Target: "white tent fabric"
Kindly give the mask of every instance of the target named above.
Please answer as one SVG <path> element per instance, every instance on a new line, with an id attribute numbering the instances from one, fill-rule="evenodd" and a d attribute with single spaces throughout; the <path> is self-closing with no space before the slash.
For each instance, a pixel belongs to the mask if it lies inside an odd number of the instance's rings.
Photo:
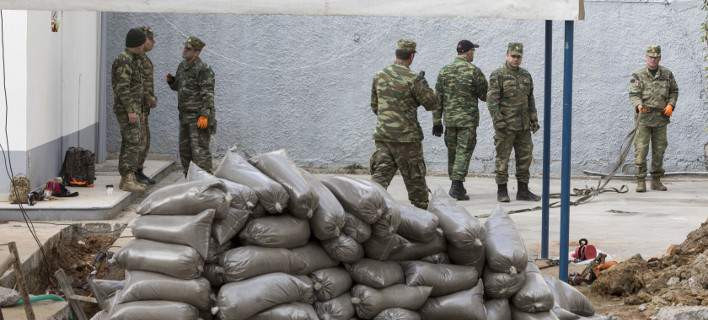
<path id="1" fill-rule="evenodd" d="M 584 0 L 420 0 L 416 1 L 406 0 L 197 0 L 27 0 L 0 0 L 0 8 L 24 10 L 65 10 L 131 12 L 227 13 L 249 15 L 267 14 L 286 15 L 345 15 L 368 16 L 450 16 L 489 17 L 519 19 L 561 20 L 582 20 L 584 16 Z"/>

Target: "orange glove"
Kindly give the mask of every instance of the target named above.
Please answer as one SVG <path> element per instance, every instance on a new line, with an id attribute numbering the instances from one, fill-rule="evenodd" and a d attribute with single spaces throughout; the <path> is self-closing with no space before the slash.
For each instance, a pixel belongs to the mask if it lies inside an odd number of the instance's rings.
<path id="1" fill-rule="evenodd" d="M 200 129 L 206 129 L 208 126 L 208 118 L 205 116 L 199 116 L 197 123 L 197 127 Z"/>
<path id="2" fill-rule="evenodd" d="M 671 104 L 667 104 L 667 105 L 664 109 L 663 114 L 668 117 L 671 117 L 673 112 L 673 106 Z"/>

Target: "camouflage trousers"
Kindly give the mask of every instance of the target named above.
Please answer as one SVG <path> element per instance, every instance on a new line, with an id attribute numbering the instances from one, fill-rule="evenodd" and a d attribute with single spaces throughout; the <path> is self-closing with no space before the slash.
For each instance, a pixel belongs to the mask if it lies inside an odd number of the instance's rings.
<path id="1" fill-rule="evenodd" d="M 405 184 L 410 202 L 415 206 L 423 209 L 427 209 L 428 203 L 428 190 L 425 178 L 426 174 L 426 168 L 423 156 L 422 142 L 393 142 L 375 141 L 375 145 L 376 149 L 372 155 L 370 161 L 370 165 L 372 180 L 387 188 L 397 171 L 400 171 Z"/>
<path id="2" fill-rule="evenodd" d="M 128 115 L 124 112 L 117 112 L 116 115 L 119 125 L 121 133 L 121 146 L 119 160 L 119 172 L 121 176 L 136 172 L 138 170 L 140 158 L 143 151 L 143 141 L 141 121 L 131 124 L 128 120 Z"/>
<path id="3" fill-rule="evenodd" d="M 651 176 L 659 178 L 664 175 L 663 162 L 664 154 L 668 144 L 667 137 L 667 126 L 651 127 L 638 125 L 634 142 L 635 152 L 635 164 L 637 167 L 637 171 L 636 176 L 638 180 L 644 180 L 647 175 L 647 166 L 646 159 L 651 143 L 652 159 Z"/>
<path id="4" fill-rule="evenodd" d="M 141 130 L 143 141 L 143 149 L 140 155 L 138 162 L 138 171 L 143 170 L 146 159 L 149 152 L 150 144 L 150 139 L 149 116 L 149 111 L 147 112 L 143 111 L 143 113 L 140 118 L 141 120 Z"/>
<path id="5" fill-rule="evenodd" d="M 530 174 L 529 170 L 533 157 L 533 144 L 530 130 L 523 130 L 519 131 L 504 129 L 496 129 L 494 139 L 496 151 L 496 184 L 506 184 L 508 180 L 508 164 L 512 149 L 514 149 L 516 166 L 516 177 L 518 182 L 529 183 Z"/>
<path id="6" fill-rule="evenodd" d="M 199 129 L 197 126 L 197 120 L 193 121 L 182 121 L 180 125 L 179 138 L 179 150 L 180 158 L 184 173 L 186 174 L 188 170 L 190 162 L 193 162 L 201 168 L 212 173 L 212 158 L 210 149 L 211 131 L 208 129 Z"/>
<path id="7" fill-rule="evenodd" d="M 476 127 L 447 127 L 446 129 L 444 138 L 446 146 L 448 150 L 448 174 L 451 180 L 464 181 L 468 173 L 469 169 L 470 160 L 476 144 Z"/>

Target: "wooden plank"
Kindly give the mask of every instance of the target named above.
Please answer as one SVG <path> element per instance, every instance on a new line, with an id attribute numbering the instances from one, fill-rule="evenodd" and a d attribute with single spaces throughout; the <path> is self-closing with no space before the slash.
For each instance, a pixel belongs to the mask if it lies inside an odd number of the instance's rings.
<path id="1" fill-rule="evenodd" d="M 71 308 L 78 320 L 88 320 L 88 318 L 81 307 L 78 300 L 74 299 L 75 295 L 76 296 L 71 285 L 71 280 L 65 273 L 63 269 L 59 268 L 54 275 L 58 282 L 63 293 Z"/>
<path id="2" fill-rule="evenodd" d="M 79 295 L 72 295 L 70 298 L 70 299 L 78 301 L 80 301 L 88 303 L 98 304 L 97 298 L 85 296 Z"/>
<path id="3" fill-rule="evenodd" d="M 16 282 L 21 294 L 24 301 L 24 307 L 27 319 L 30 320 L 35 320 L 35 316 L 30 302 L 29 294 L 26 289 L 25 280 L 23 272 L 21 266 L 20 259 L 15 242 L 10 242 L 8 245 L 11 253 L 14 258 L 12 259 L 13 261 Z"/>

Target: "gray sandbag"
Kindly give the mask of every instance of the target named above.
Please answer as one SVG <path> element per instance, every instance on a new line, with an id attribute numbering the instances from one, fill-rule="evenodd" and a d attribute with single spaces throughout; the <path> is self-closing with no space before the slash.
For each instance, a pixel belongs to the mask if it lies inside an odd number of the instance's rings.
<path id="1" fill-rule="evenodd" d="M 312 187 L 305 179 L 295 164 L 289 159 L 285 150 L 280 150 L 259 155 L 252 158 L 250 162 L 262 172 L 283 186 L 289 195 L 288 207 L 290 214 L 301 219 L 308 219 L 312 217 L 319 203 L 318 194 L 314 191 Z"/>
<path id="2" fill-rule="evenodd" d="M 354 239 L 356 241 L 360 243 L 365 243 L 371 237 L 372 233 L 371 226 L 355 216 L 345 211 L 345 225 L 343 229 L 343 233 Z"/>
<path id="3" fill-rule="evenodd" d="M 215 177 L 223 178 L 249 187 L 254 190 L 258 197 L 258 203 L 268 212 L 272 214 L 277 214 L 282 212 L 287 206 L 289 199 L 289 195 L 283 186 L 266 175 L 252 165 L 245 159 L 236 152 L 234 147 L 226 153 L 224 158 L 214 173 Z"/>
<path id="4" fill-rule="evenodd" d="M 534 313 L 549 311 L 553 307 L 554 301 L 553 293 L 545 281 L 538 267 L 533 262 L 529 262 L 525 268 L 526 278 L 524 284 L 518 292 L 512 297 L 511 301 L 515 308 L 525 312 Z"/>
<path id="5" fill-rule="evenodd" d="M 484 248 L 485 231 L 484 227 L 480 222 L 462 207 L 456 204 L 456 200 L 450 197 L 446 192 L 441 189 L 437 189 L 434 193 L 428 209 L 439 218 L 439 226 L 444 232 L 445 237 L 450 245 L 465 252 L 483 252 Z M 449 253 L 450 257 L 455 264 L 461 264 L 470 265 L 467 263 L 463 263 L 456 261 L 456 257 Z"/>
<path id="6" fill-rule="evenodd" d="M 492 215 L 486 220 L 485 227 L 487 231 L 486 238 L 486 261 L 488 268 L 495 272 L 512 274 L 524 272 L 528 261 L 528 257 L 525 244 L 509 215 L 498 205 L 493 211 Z"/>
<path id="7" fill-rule="evenodd" d="M 354 307 L 351 301 L 351 297 L 349 293 L 345 293 L 337 297 L 327 301 L 315 302 L 314 307 L 320 319 L 325 320 L 348 320 L 353 318 L 356 314 Z"/>
<path id="8" fill-rule="evenodd" d="M 111 320 L 163 320 L 167 319 L 174 320 L 197 320 L 199 317 L 199 312 L 195 307 L 185 303 L 168 301 L 138 301 L 116 305 L 112 310 L 108 318 Z"/>
<path id="9" fill-rule="evenodd" d="M 403 271 L 401 267 L 398 263 L 390 261 L 382 261 L 370 259 L 363 259 L 351 264 L 345 264 L 346 269 L 350 273 L 352 278 L 356 283 L 377 289 L 388 287 L 397 284 L 403 284 L 405 279 Z"/>
<path id="10" fill-rule="evenodd" d="M 353 214 L 366 223 L 371 224 L 375 223 L 387 209 L 384 197 L 376 183 L 371 181 L 345 176 L 330 176 L 322 179 L 322 183 L 335 195 L 342 205 L 346 212 Z"/>
<path id="11" fill-rule="evenodd" d="M 546 312 L 533 313 L 529 313 L 521 311 L 511 306 L 512 320 L 558 320 L 558 318 L 551 312 L 546 311 Z"/>
<path id="12" fill-rule="evenodd" d="M 343 207 L 329 189 L 317 178 L 313 175 L 305 171 L 300 171 L 308 183 L 312 186 L 313 190 L 317 193 L 319 201 L 318 206 L 310 220 L 311 231 L 316 238 L 320 240 L 326 240 L 338 237 L 341 233 L 345 226 L 345 213 Z"/>
<path id="13" fill-rule="evenodd" d="M 550 312 L 554 315 L 560 320 L 576 320 L 581 318 L 580 316 L 562 308 L 557 305 L 554 305 Z"/>
<path id="14" fill-rule="evenodd" d="M 365 251 L 363 246 L 350 237 L 342 234 L 340 236 L 329 240 L 322 241 L 322 246 L 329 256 L 338 261 L 349 263 L 357 261 L 363 258 L 365 254 Z"/>
<path id="15" fill-rule="evenodd" d="M 319 320 L 318 316 L 312 306 L 308 304 L 297 302 L 292 303 L 283 304 L 264 311 L 248 319 L 250 320 Z"/>
<path id="16" fill-rule="evenodd" d="M 491 299 L 484 302 L 487 316 L 487 320 L 512 320 L 511 311 L 508 299 Z"/>
<path id="17" fill-rule="evenodd" d="M 477 283 L 480 275 L 477 271 L 475 267 L 444 264 L 435 264 L 419 261 L 407 261 L 399 263 L 402 267 L 405 277 L 406 285 L 413 286 L 429 286 L 433 288 L 431 292 L 431 297 L 438 297 L 473 288 Z"/>
<path id="18" fill-rule="evenodd" d="M 226 281 L 224 278 L 224 270 L 221 266 L 216 263 L 208 263 L 204 265 L 204 270 L 202 274 L 203 277 L 208 280 L 212 287 L 221 287 Z"/>
<path id="19" fill-rule="evenodd" d="M 15 290 L 9 288 L 1 287 L 0 288 L 0 307 L 10 307 L 16 305 L 21 298 L 22 298 L 20 294 Z"/>
<path id="20" fill-rule="evenodd" d="M 302 259 L 306 263 L 306 267 L 298 274 L 308 275 L 318 270 L 335 267 L 340 263 L 331 257 L 330 257 L 324 249 L 316 242 L 311 242 L 304 246 L 292 249 L 291 251 Z"/>
<path id="21" fill-rule="evenodd" d="M 485 294 L 488 298 L 495 299 L 507 299 L 512 297 L 517 292 L 518 292 L 525 283 L 526 273 L 523 272 L 514 274 L 502 273 L 495 273 L 488 268 L 485 268 L 482 276 L 485 286 Z"/>
<path id="22" fill-rule="evenodd" d="M 358 285 L 354 286 L 351 293 L 352 297 L 352 302 L 359 318 L 366 319 L 371 319 L 384 310 L 391 308 L 402 308 L 412 310 L 417 310 L 425 303 L 429 296 L 432 288 L 423 286 L 409 286 L 398 284 L 382 289 L 376 289 L 362 285 Z"/>
<path id="23" fill-rule="evenodd" d="M 172 244 L 140 239 L 134 239 L 116 253 L 113 258 L 122 268 L 129 270 L 139 270 L 159 273 L 182 279 L 194 279 L 199 278 L 203 269 L 203 259 L 195 249 L 184 245 Z"/>
<path id="24" fill-rule="evenodd" d="M 372 233 L 379 236 L 384 236 L 396 234 L 401 224 L 401 214 L 399 205 L 382 186 L 377 183 L 372 183 L 373 186 L 377 188 L 384 199 L 385 205 L 387 208 L 378 220 L 372 224 Z"/>
<path id="25" fill-rule="evenodd" d="M 425 242 L 413 242 L 403 237 L 400 237 L 398 245 L 391 252 L 388 257 L 388 259 L 396 261 L 411 260 L 418 260 L 438 252 L 444 252 L 448 248 L 442 230 L 438 229 L 438 233 L 431 241 Z"/>
<path id="26" fill-rule="evenodd" d="M 191 161 L 189 167 L 186 177 L 186 181 L 200 181 L 214 179 L 218 179 L 222 181 L 232 199 L 230 205 L 232 208 L 244 210 L 252 210 L 258 203 L 258 197 L 254 190 L 247 186 L 225 179 L 220 179 L 208 172 L 204 170 Z"/>
<path id="27" fill-rule="evenodd" d="M 212 236 L 217 240 L 219 244 L 224 244 L 230 241 L 241 231 L 246 224 L 251 214 L 251 212 L 247 210 L 238 209 L 231 207 L 224 218 L 213 221 L 212 226 Z"/>
<path id="28" fill-rule="evenodd" d="M 205 260 L 209 252 L 209 242 L 214 214 L 214 209 L 208 209 L 197 215 L 193 216 L 162 216 L 156 215 L 140 216 L 134 220 L 131 227 L 132 233 L 136 238 L 169 243 L 186 245 L 195 249 Z"/>
<path id="29" fill-rule="evenodd" d="M 222 286 L 217 297 L 217 305 L 219 309 L 219 316 L 221 320 L 245 320 L 259 313 L 279 305 L 295 302 L 310 303 L 313 301 L 313 291 L 312 284 L 305 281 L 297 277 L 281 273 L 273 273 L 259 276 L 242 281 L 228 283 Z"/>
<path id="30" fill-rule="evenodd" d="M 446 252 L 441 252 L 422 258 L 421 261 L 423 261 L 438 264 L 451 264 L 451 262 L 449 257 Z"/>
<path id="31" fill-rule="evenodd" d="M 447 253 L 452 263 L 456 264 L 461 265 L 473 266 L 480 270 L 485 268 L 485 247 L 475 247 L 470 250 L 464 249 L 460 249 L 453 246 L 448 246 Z"/>
<path id="32" fill-rule="evenodd" d="M 205 263 L 214 263 L 218 262 L 220 255 L 232 248 L 232 242 L 227 242 L 223 244 L 219 244 L 218 240 L 211 236 L 209 243 L 209 253 Z"/>
<path id="33" fill-rule="evenodd" d="M 277 248 L 293 248 L 303 246 L 309 241 L 310 235 L 310 229 L 308 220 L 299 219 L 288 215 L 280 216 L 269 216 L 250 220 L 239 234 L 239 238 L 243 244 L 247 244 L 266 247 Z"/>
<path id="34" fill-rule="evenodd" d="M 161 188 L 153 192 L 144 199 L 137 208 L 136 213 L 140 215 L 193 215 L 198 214 L 208 209 L 215 209 L 217 218 L 223 217 L 229 209 L 232 200 L 223 182 L 217 179 L 209 179 L 211 180 L 193 181 L 172 184 Z"/>
<path id="35" fill-rule="evenodd" d="M 557 278 L 550 276 L 544 276 L 544 279 L 551 289 L 554 296 L 554 303 L 561 308 L 581 316 L 590 317 L 595 315 L 595 310 L 590 300 L 578 290 L 567 283 L 559 280 Z"/>
<path id="36" fill-rule="evenodd" d="M 363 244 L 365 249 L 366 257 L 373 259 L 380 260 L 388 260 L 391 253 L 402 247 L 406 241 L 404 238 L 397 234 L 390 235 L 381 236 L 377 235 L 372 235 L 370 239 Z"/>
<path id="37" fill-rule="evenodd" d="M 451 294 L 435 298 L 430 298 L 422 307 L 419 312 L 424 320 L 446 320 L 450 319 L 463 320 L 486 320 L 487 318 L 483 297 L 484 295 L 484 285 L 480 280 L 474 288 L 461 291 Z"/>
<path id="38" fill-rule="evenodd" d="M 352 279 L 349 273 L 344 268 L 328 268 L 315 271 L 309 276 L 312 279 L 315 297 L 320 301 L 325 301 L 330 300 L 349 291 L 352 286 Z"/>
<path id="39" fill-rule="evenodd" d="M 124 281 L 99 279 L 95 279 L 93 275 L 90 275 L 87 280 L 88 287 L 96 298 L 98 306 L 102 309 L 109 311 L 115 299 L 115 293 L 123 289 L 124 285 Z M 4 288 L 0 287 L 0 306 L 5 306 L 3 303 L 2 293 Z"/>
<path id="40" fill-rule="evenodd" d="M 417 312 L 401 308 L 390 308 L 383 311 L 376 316 L 373 320 L 422 320 L 421 316 Z"/>
<path id="41" fill-rule="evenodd" d="M 437 234 L 436 230 L 439 224 L 439 220 L 437 216 L 426 210 L 421 209 L 409 204 L 399 204 L 398 206 L 401 218 L 401 222 L 397 233 L 412 241 L 419 242 L 424 242 L 431 241 Z"/>
<path id="42" fill-rule="evenodd" d="M 205 278 L 201 278 L 190 280 L 183 280 L 155 273 L 133 270 L 127 270 L 126 275 L 125 284 L 123 289 L 116 298 L 117 303 L 126 303 L 135 301 L 158 300 L 181 302 L 192 305 L 202 310 L 209 310 L 211 301 L 209 296 L 211 289 L 209 281 Z"/>
<path id="43" fill-rule="evenodd" d="M 251 246 L 242 246 L 230 250 L 221 255 L 219 259 L 219 264 L 223 269 L 223 277 L 226 282 L 240 281 L 257 276 L 270 273 L 281 272 L 291 274 L 299 274 L 303 272 L 307 266 L 306 262 L 298 255 L 288 249 Z"/>

